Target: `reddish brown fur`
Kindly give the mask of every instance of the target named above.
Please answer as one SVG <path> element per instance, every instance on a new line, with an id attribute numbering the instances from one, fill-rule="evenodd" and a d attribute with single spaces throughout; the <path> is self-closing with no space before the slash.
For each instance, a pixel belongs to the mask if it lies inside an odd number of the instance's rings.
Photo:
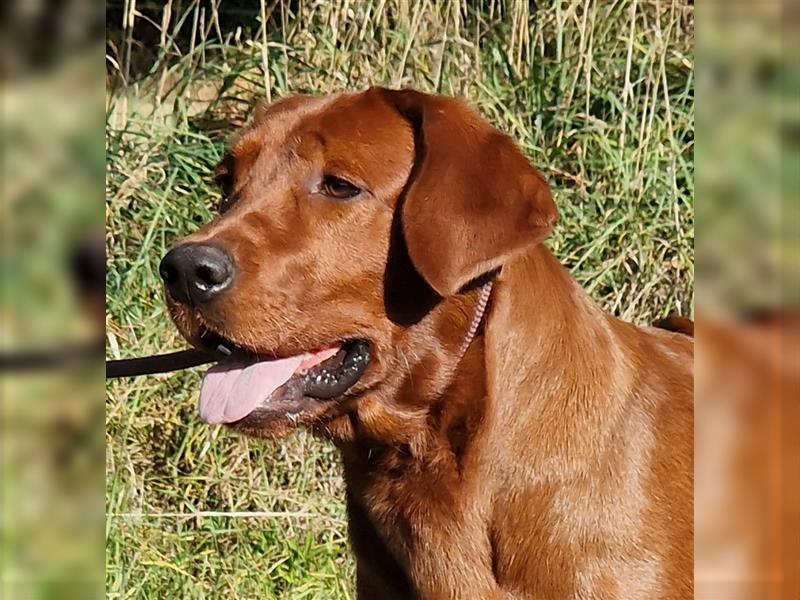
<path id="1" fill-rule="evenodd" d="M 325 98 L 294 97 L 258 111 L 255 124 L 238 139 L 218 175 L 236 201 L 230 210 L 187 240 L 222 244 L 234 258 L 238 276 L 233 290 L 198 312 L 171 305 L 174 319 L 188 339 L 196 341 L 201 323 L 253 350 L 281 355 L 295 354 L 348 337 L 369 338 L 376 348 L 369 370 L 340 402 L 308 402 L 299 421 L 341 448 L 344 463 L 351 538 L 357 558 L 358 598 L 497 599 L 527 598 L 684 599 L 692 596 L 692 340 L 684 335 L 630 325 L 602 312 L 541 243 L 557 216 L 547 186 L 511 142 L 457 100 L 374 88 L 366 92 Z M 460 362 L 457 355 L 475 311 L 479 290 L 460 288 L 482 273 L 498 271 L 483 327 Z M 363 199 L 344 203 L 321 197 L 310 184 L 324 172 L 341 175 L 370 191 Z M 282 435 L 294 427 L 287 419 L 277 418 L 239 427 L 254 435 Z"/>

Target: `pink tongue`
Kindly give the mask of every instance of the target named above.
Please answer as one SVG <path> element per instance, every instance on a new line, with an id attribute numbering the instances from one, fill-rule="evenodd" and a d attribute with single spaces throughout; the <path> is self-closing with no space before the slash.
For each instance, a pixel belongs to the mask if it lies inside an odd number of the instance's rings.
<path id="1" fill-rule="evenodd" d="M 240 420 L 252 412 L 278 388 L 289 380 L 300 367 L 308 368 L 325 360 L 337 352 L 337 349 L 329 349 L 309 355 L 300 355 L 278 360 L 251 362 L 222 362 L 209 369 L 203 379 L 198 407 L 201 419 L 209 424 L 230 423 Z"/>

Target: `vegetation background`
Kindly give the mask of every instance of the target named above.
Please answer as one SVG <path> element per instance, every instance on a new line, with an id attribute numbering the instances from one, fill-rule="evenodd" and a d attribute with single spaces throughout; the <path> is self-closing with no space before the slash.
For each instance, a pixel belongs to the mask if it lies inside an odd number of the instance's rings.
<path id="1" fill-rule="evenodd" d="M 415 88 L 469 98 L 490 121 L 513 136 L 552 185 L 562 218 L 549 246 L 602 306 L 625 319 L 645 324 L 670 312 L 693 314 L 694 164 L 693 2 L 689 0 L 588 0 L 569 2 L 389 0 L 273 1 L 205 0 L 154 2 L 128 0 L 107 2 L 107 344 L 109 357 L 127 357 L 182 347 L 164 309 L 157 263 L 174 238 L 187 234 L 211 217 L 218 196 L 209 176 L 230 134 L 245 121 L 255 102 L 302 91 L 317 94 L 358 89 L 374 84 Z M 334 448 L 301 433 L 279 443 L 253 442 L 201 424 L 194 410 L 201 372 L 195 371 L 107 384 L 106 470 L 107 474 L 106 581 L 108 598 L 353 598 L 354 571 L 348 548 L 339 463 Z"/>

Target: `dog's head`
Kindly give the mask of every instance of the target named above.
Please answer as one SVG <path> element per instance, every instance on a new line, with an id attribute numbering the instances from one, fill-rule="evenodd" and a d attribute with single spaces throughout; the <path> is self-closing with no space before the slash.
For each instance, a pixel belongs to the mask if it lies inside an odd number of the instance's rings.
<path id="1" fill-rule="evenodd" d="M 458 303 L 458 294 L 479 278 L 500 268 L 506 260 L 538 243 L 550 232 L 557 214 L 547 185 L 508 137 L 489 125 L 460 100 L 414 92 L 373 88 L 365 92 L 327 97 L 292 96 L 257 110 L 253 123 L 236 141 L 214 174 L 223 194 L 217 218 L 173 248 L 160 263 L 171 313 L 182 333 L 191 343 L 229 355 L 205 375 L 199 409 L 205 421 L 230 424 L 246 433 L 277 436 L 298 424 L 324 423 L 352 411 L 362 398 L 385 387 L 430 338 L 443 337 L 448 325 L 432 326 L 424 316 L 450 302 Z"/>

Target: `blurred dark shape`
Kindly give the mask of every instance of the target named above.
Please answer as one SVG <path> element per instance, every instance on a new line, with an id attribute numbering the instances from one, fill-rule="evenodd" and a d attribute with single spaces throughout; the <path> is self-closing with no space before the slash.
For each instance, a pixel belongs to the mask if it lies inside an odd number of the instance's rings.
<path id="1" fill-rule="evenodd" d="M 90 361 L 94 361 L 103 356 L 104 345 L 95 343 L 81 343 L 36 350 L 30 350 L 0 354 L 0 373 L 10 372 L 17 373 L 37 372 L 41 373 L 74 366 Z"/>
<path id="2" fill-rule="evenodd" d="M 666 330 L 684 334 L 690 336 L 694 336 L 694 322 L 688 318 L 673 314 L 665 318 L 655 322 L 653 326 Z"/>
<path id="3" fill-rule="evenodd" d="M 79 241 L 71 253 L 69 266 L 76 290 L 81 300 L 82 306 L 97 323 L 99 330 L 103 328 L 105 319 L 106 267 L 106 260 L 105 237 L 103 232 L 99 231 Z"/>
<path id="4" fill-rule="evenodd" d="M 5 11 L 0 29 L 0 74 L 4 79 L 28 76 L 40 70 L 58 66 L 64 58 L 64 52 L 78 52 L 97 44 L 103 33 L 103 13 L 102 4 L 88 0 L 57 1 L 51 0 L 18 0 L 5 3 Z"/>

